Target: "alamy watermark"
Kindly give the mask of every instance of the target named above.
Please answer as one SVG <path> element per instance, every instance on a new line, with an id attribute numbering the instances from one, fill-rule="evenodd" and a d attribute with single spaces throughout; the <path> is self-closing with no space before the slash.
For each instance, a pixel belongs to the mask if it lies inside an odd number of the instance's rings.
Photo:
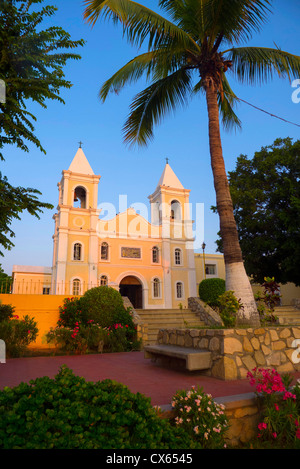
<path id="1" fill-rule="evenodd" d="M 292 83 L 292 87 L 297 89 L 292 93 L 292 102 L 296 104 L 300 103 L 300 79 L 295 79 Z"/>
<path id="2" fill-rule="evenodd" d="M 197 249 L 201 247 L 204 237 L 204 203 L 183 203 L 173 210 L 169 203 L 151 203 L 150 211 L 146 204 L 139 202 L 133 203 L 128 207 L 126 195 L 119 195 L 119 205 L 118 210 L 113 203 L 104 202 L 98 205 L 100 212 L 100 218 L 98 221 L 96 230 L 99 238 L 116 238 L 120 237 L 131 238 L 151 238 L 156 239 L 160 237 L 164 238 L 183 239 L 190 241 L 186 246 L 187 249 Z M 76 219 L 78 225 L 81 221 Z"/>
<path id="3" fill-rule="evenodd" d="M 6 85 L 4 81 L 0 79 L 0 103 L 5 104 L 6 102 Z"/>
<path id="4" fill-rule="evenodd" d="M 295 365 L 296 364 L 300 363 L 300 339 L 295 339 L 292 343 L 292 348 L 296 348 L 292 355 L 292 361 Z"/>
<path id="5" fill-rule="evenodd" d="M 0 364 L 2 363 L 6 363 L 6 346 L 5 342 L 1 339 L 0 340 Z"/>

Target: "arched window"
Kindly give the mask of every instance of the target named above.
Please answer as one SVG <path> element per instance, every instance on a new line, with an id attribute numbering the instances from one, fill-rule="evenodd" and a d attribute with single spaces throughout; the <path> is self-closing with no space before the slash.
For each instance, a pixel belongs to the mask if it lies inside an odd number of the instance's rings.
<path id="1" fill-rule="evenodd" d="M 159 298 L 161 296 L 160 287 L 160 280 L 158 278 L 154 278 L 153 283 L 153 297 L 155 298 Z"/>
<path id="2" fill-rule="evenodd" d="M 182 253 L 180 248 L 176 248 L 175 251 L 175 265 L 181 265 L 182 263 Z"/>
<path id="3" fill-rule="evenodd" d="M 176 282 L 176 298 L 178 299 L 182 299 L 184 295 L 183 294 L 183 283 L 181 282 Z"/>
<path id="4" fill-rule="evenodd" d="M 73 280 L 72 289 L 72 293 L 75 297 L 76 296 L 80 295 L 81 288 L 81 284 L 80 280 L 76 278 L 76 279 Z"/>
<path id="5" fill-rule="evenodd" d="M 73 249 L 73 260 L 80 261 L 82 258 L 82 245 L 79 243 L 75 243 Z"/>
<path id="6" fill-rule="evenodd" d="M 156 246 L 155 245 L 152 249 L 152 262 L 155 263 L 159 263 L 159 248 Z"/>
<path id="7" fill-rule="evenodd" d="M 181 206 L 179 202 L 175 200 L 174 199 L 171 203 L 171 214 L 170 216 L 171 220 L 181 220 Z"/>
<path id="8" fill-rule="evenodd" d="M 101 260 L 108 260 L 109 250 L 109 248 L 108 243 L 104 242 L 101 245 Z"/>
<path id="9" fill-rule="evenodd" d="M 107 286 L 108 284 L 108 279 L 106 275 L 102 275 L 100 278 L 100 286 Z"/>
<path id="10" fill-rule="evenodd" d="M 74 191 L 74 199 L 73 206 L 76 208 L 80 208 L 85 209 L 86 207 L 86 189 L 81 186 L 77 186 Z"/>

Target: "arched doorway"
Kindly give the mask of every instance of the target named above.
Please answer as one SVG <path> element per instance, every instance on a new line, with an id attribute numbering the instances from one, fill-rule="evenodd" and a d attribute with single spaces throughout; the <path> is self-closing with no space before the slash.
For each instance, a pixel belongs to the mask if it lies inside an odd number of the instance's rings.
<path id="1" fill-rule="evenodd" d="M 121 296 L 128 297 L 134 308 L 139 309 L 143 308 L 143 290 L 142 285 L 139 279 L 134 276 L 129 275 L 123 278 L 120 283 L 119 289 Z"/>

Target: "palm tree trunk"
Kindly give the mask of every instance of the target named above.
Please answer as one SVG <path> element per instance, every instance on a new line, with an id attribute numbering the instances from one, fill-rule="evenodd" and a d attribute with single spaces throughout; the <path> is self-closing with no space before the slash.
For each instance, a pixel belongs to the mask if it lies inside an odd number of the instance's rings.
<path id="1" fill-rule="evenodd" d="M 238 324 L 246 324 L 250 326 L 256 326 L 260 325 L 259 316 L 250 282 L 245 270 L 233 210 L 233 206 L 223 157 L 220 130 L 217 89 L 212 79 L 206 78 L 206 87 L 205 85 L 209 125 L 209 139 L 211 160 L 216 196 L 216 201 L 220 222 L 220 230 L 223 246 L 226 277 L 226 290 L 232 290 L 237 298 L 241 300 L 244 308 L 239 311 L 238 318 Z"/>

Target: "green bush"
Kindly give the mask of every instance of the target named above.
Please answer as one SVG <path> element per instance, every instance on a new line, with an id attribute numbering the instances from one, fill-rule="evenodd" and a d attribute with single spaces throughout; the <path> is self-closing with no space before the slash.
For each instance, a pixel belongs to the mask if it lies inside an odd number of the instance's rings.
<path id="1" fill-rule="evenodd" d="M 225 285 L 225 280 L 220 278 L 213 278 L 209 279 L 205 279 L 200 282 L 199 287 L 199 298 L 210 306 L 218 306 L 219 296 L 225 293 L 226 288 Z"/>
<path id="2" fill-rule="evenodd" d="M 74 375 L 72 371 L 64 366 L 54 378 L 44 377 L 36 379 L 28 384 L 22 383 L 14 388 L 4 388 L 0 393 L 0 449 L 178 449 L 198 448 L 201 446 L 193 440 L 181 429 L 172 426 L 168 420 L 159 418 L 156 410 L 152 407 L 150 399 L 139 393 L 134 394 L 124 385 L 109 380 L 93 383 Z"/>
<path id="3" fill-rule="evenodd" d="M 71 327 L 63 326 L 59 325 L 55 328 L 51 328 L 49 332 L 46 335 L 47 343 L 51 343 L 58 347 L 65 352 L 69 352 L 77 354 L 83 354 L 89 352 L 98 352 L 100 341 L 103 341 L 103 345 L 106 342 L 107 330 L 91 322 L 90 324 L 84 325 L 78 323 Z"/>
<path id="4" fill-rule="evenodd" d="M 97 287 L 87 291 L 84 296 L 80 298 L 74 297 L 65 299 L 63 304 L 59 309 L 59 319 L 56 328 L 51 328 L 46 335 L 46 339 L 48 343 L 53 343 L 64 351 L 80 354 L 94 351 L 113 352 L 120 352 L 140 349 L 140 341 L 137 340 L 137 335 L 136 328 L 130 313 L 130 309 L 125 309 L 122 298 L 119 292 L 106 286 L 101 287 Z"/>
<path id="5" fill-rule="evenodd" d="M 108 327 L 114 324 L 116 315 L 125 310 L 121 294 L 112 287 L 105 286 L 101 286 L 90 289 L 86 292 L 81 299 L 81 306 L 87 316 L 88 320 L 92 320 L 103 327 Z"/>
<path id="6" fill-rule="evenodd" d="M 77 323 L 81 323 L 86 325 L 88 320 L 87 315 L 85 310 L 81 304 L 81 298 L 72 297 L 70 298 L 65 298 L 62 306 L 59 307 L 59 324 L 65 327 L 74 328 Z"/>
<path id="7" fill-rule="evenodd" d="M 234 292 L 229 290 L 219 296 L 218 302 L 219 304 L 219 313 L 225 327 L 235 327 L 237 318 L 238 311 L 243 308 L 243 306 L 240 301 L 240 300 L 235 297 Z"/>
<path id="8" fill-rule="evenodd" d="M 14 315 L 15 309 L 12 305 L 6 304 L 2 304 L 0 301 L 0 323 L 3 321 L 10 319 L 12 319 Z"/>
<path id="9" fill-rule="evenodd" d="M 35 341 L 37 336 L 38 332 L 37 324 L 35 320 L 27 315 L 20 320 L 16 315 L 11 319 L 7 319 L 0 322 L 0 339 L 4 340 L 6 348 L 6 355 L 9 357 L 14 358 L 22 356 L 30 343 Z"/>

